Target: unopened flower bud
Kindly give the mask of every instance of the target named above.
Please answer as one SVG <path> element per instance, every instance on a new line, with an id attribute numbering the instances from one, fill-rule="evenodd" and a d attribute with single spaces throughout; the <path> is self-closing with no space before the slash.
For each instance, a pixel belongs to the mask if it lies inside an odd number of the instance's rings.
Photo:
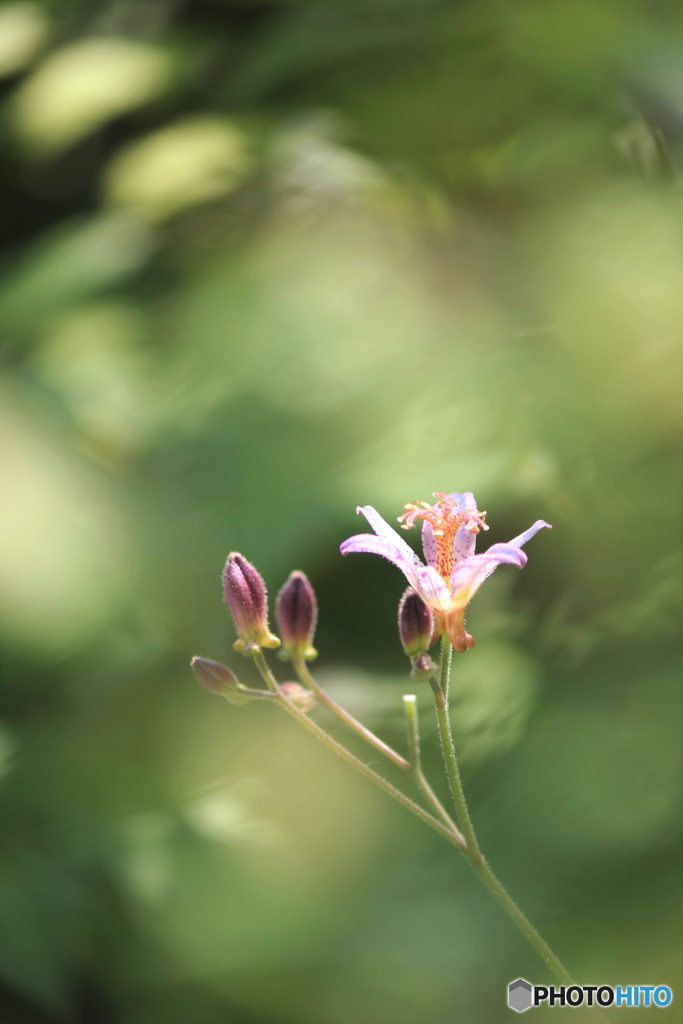
<path id="1" fill-rule="evenodd" d="M 406 654 L 412 657 L 426 652 L 431 645 L 434 628 L 434 619 L 431 609 L 416 591 L 409 587 L 402 596 L 399 606 L 399 631 L 402 644 Z"/>
<path id="2" fill-rule="evenodd" d="M 238 679 L 227 666 L 217 662 L 199 657 L 193 657 L 191 666 L 199 681 L 208 689 L 224 697 L 232 704 L 241 705 L 249 702 L 250 697 L 240 692 L 240 685 Z"/>
<path id="3" fill-rule="evenodd" d="M 294 660 L 300 659 L 311 660 L 318 655 L 313 647 L 312 642 L 317 620 L 317 601 L 312 587 L 304 572 L 293 571 L 277 596 L 276 609 L 279 629 L 281 634 L 284 652 Z"/>
<path id="4" fill-rule="evenodd" d="M 316 697 L 311 691 L 304 689 L 298 682 L 285 682 L 280 685 L 280 689 L 291 702 L 301 711 L 306 712 L 310 710 L 316 703 Z"/>
<path id="5" fill-rule="evenodd" d="M 412 668 L 411 673 L 411 678 L 415 680 L 420 681 L 427 679 L 437 671 L 437 666 L 432 660 L 426 652 L 411 657 Z"/>
<path id="6" fill-rule="evenodd" d="M 273 648 L 279 646 L 280 640 L 270 632 L 268 623 L 266 589 L 263 580 L 257 570 L 240 553 L 232 552 L 228 557 L 223 573 L 223 584 L 225 600 L 233 616 L 239 638 L 234 646 L 236 650 L 246 652 L 262 647 Z"/>

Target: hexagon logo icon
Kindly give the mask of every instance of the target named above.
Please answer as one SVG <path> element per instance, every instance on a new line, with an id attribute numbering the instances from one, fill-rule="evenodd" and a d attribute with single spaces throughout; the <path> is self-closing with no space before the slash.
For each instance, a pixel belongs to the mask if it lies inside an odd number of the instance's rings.
<path id="1" fill-rule="evenodd" d="M 524 979 L 519 978 L 508 985 L 508 991 L 507 1002 L 509 1007 L 519 1013 L 526 1011 L 531 1007 L 533 1002 L 532 993 L 532 985 Z"/>

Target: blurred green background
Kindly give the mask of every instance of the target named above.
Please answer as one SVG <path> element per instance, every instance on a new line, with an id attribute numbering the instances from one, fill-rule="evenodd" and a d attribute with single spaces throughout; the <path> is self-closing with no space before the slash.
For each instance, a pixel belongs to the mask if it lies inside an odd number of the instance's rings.
<path id="1" fill-rule="evenodd" d="M 4 225 L 1 272 L 3 474 L 0 623 L 4 645 L 0 865 L 0 1020 L 9 1024 L 493 1024 L 511 1019 L 503 998 L 511 978 L 545 981 L 548 974 L 453 851 L 269 706 L 231 707 L 199 688 L 188 667 L 192 654 L 226 660 L 250 682 L 251 666 L 230 649 L 235 636 L 220 595 L 219 572 L 231 548 L 257 563 L 273 594 L 294 567 L 307 572 L 320 595 L 319 677 L 342 702 L 402 750 L 401 693 L 419 693 L 428 774 L 445 797 L 426 685 L 409 682 L 394 623 L 403 577 L 380 558 L 339 556 L 338 543 L 359 528 L 354 506 L 370 503 L 389 519 L 432 491 L 474 490 L 492 525 L 486 541 L 506 540 L 542 516 L 555 525 L 530 543 L 524 573 L 503 566 L 473 603 L 468 622 L 478 647 L 456 659 L 453 712 L 474 819 L 492 865 L 581 982 L 673 985 L 678 999 L 666 1010 L 630 1010 L 629 1020 L 682 1020 L 681 850 L 680 464 L 683 309 L 683 9 L 677 0 L 57 0 L 0 4 Z M 539 1022 L 581 1011 L 534 1011 Z"/>

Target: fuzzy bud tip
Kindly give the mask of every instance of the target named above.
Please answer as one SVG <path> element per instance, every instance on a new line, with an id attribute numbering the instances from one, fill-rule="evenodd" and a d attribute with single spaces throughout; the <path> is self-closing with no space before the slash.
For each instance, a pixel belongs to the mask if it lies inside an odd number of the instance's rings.
<path id="1" fill-rule="evenodd" d="M 293 571 L 277 596 L 276 609 L 278 625 L 282 638 L 284 652 L 294 660 L 302 659 L 311 660 L 316 657 L 317 653 L 312 645 L 318 614 L 317 603 L 315 593 L 306 575 L 299 571 Z"/>
<path id="2" fill-rule="evenodd" d="M 280 640 L 270 632 L 268 622 L 266 589 L 263 579 L 253 565 L 237 552 L 232 552 L 228 557 L 223 573 L 223 587 L 225 600 L 233 616 L 239 639 L 235 644 L 235 649 L 247 653 L 249 649 L 264 647 L 271 648 L 279 647 Z"/>

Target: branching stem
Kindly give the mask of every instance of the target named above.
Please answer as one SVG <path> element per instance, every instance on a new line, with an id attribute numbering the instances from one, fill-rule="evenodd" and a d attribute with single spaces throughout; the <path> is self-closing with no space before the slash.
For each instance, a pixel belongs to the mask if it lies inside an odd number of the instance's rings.
<path id="1" fill-rule="evenodd" d="M 429 784 L 419 765 L 416 770 L 412 754 L 408 761 L 360 722 L 329 695 L 314 678 L 303 659 L 297 659 L 294 663 L 297 674 L 301 682 L 310 688 L 320 703 L 327 708 L 364 739 L 412 777 L 423 794 L 427 802 L 436 814 L 450 830 L 459 836 L 464 847 L 465 841 L 456 824 L 447 812 Z"/>
<path id="2" fill-rule="evenodd" d="M 399 767 L 407 772 L 411 772 L 411 764 L 397 752 L 366 727 L 334 700 L 317 682 L 310 672 L 306 663 L 303 659 L 295 659 L 294 666 L 297 674 L 302 683 L 314 693 L 319 703 L 332 712 L 342 721 Z"/>
<path id="3" fill-rule="evenodd" d="M 449 828 L 457 830 L 457 826 L 435 794 L 422 771 L 419 728 L 419 721 L 416 697 L 412 695 L 404 695 L 403 700 L 406 717 L 408 740 L 410 755 L 411 772 L 417 784 L 433 808 Z"/>
<path id="4" fill-rule="evenodd" d="M 404 794 L 339 743 L 292 703 L 281 690 L 267 663 L 262 651 L 258 650 L 251 655 L 264 680 L 280 705 L 285 710 L 309 731 L 319 739 L 331 750 L 354 767 L 403 806 L 441 835 L 463 853 L 465 847 L 464 840 L 460 833 L 447 827 Z"/>
<path id="5" fill-rule="evenodd" d="M 431 680 L 436 705 L 437 719 L 448 779 L 464 837 L 456 827 L 425 779 L 421 767 L 417 713 L 414 699 L 405 701 L 410 752 L 409 771 L 441 818 L 439 821 L 345 748 L 292 703 L 281 690 L 261 650 L 252 652 L 252 657 L 274 700 L 289 714 L 339 756 L 444 838 L 464 855 L 477 875 L 561 984 L 574 985 L 571 975 L 514 901 L 494 874 L 480 850 L 477 842 L 461 782 L 450 725 L 448 699 L 452 645 L 443 637 L 440 676 Z M 302 680 L 319 698 L 322 693 L 325 699 L 321 701 L 345 721 L 376 748 L 400 757 L 325 694 L 303 664 L 296 667 Z M 592 1019 L 605 1023 L 607 1019 L 597 1007 L 587 1008 Z"/>

